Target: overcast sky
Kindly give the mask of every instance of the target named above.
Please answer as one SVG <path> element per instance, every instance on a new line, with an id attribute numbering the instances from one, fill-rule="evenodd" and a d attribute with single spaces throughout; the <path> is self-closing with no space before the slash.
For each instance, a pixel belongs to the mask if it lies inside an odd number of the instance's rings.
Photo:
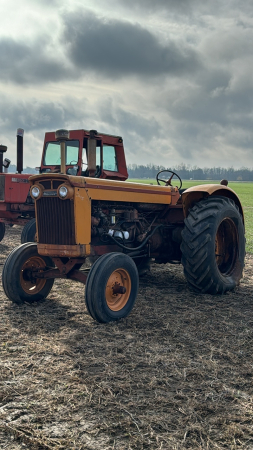
<path id="1" fill-rule="evenodd" d="M 0 34 L 0 143 L 8 146 L 8 157 L 16 164 L 16 131 L 18 127 L 24 128 L 24 166 L 39 166 L 45 132 L 60 128 L 75 129 L 96 129 L 101 132 L 123 136 L 128 164 L 162 164 L 167 167 L 183 163 L 203 167 L 253 167 L 253 79 L 252 75 L 253 9 L 252 0 L 139 0 L 24 0 L 0 0 L 1 27 Z"/>

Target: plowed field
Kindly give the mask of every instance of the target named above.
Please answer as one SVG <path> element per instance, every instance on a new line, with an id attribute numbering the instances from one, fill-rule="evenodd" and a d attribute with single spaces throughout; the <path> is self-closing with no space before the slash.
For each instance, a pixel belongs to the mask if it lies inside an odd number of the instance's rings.
<path id="1" fill-rule="evenodd" d="M 84 301 L 84 286 L 79 283 L 57 280 L 47 299 L 41 303 L 19 306 L 11 303 L 6 297 L 1 286 L 0 323 L 1 342 L 0 393 L 0 448 L 9 450 L 24 449 L 88 449 L 92 450 L 163 449 L 253 449 L 253 353 L 252 348 L 253 326 L 253 258 L 249 254 L 246 259 L 245 276 L 241 284 L 235 291 L 222 296 L 198 295 L 190 290 L 184 278 L 181 265 L 155 265 L 150 273 L 141 278 L 138 299 L 130 316 L 120 322 L 103 325 L 94 322 L 87 312 Z M 1 244 L 0 271 L 9 252 L 20 243 L 21 228 L 9 228 Z"/>

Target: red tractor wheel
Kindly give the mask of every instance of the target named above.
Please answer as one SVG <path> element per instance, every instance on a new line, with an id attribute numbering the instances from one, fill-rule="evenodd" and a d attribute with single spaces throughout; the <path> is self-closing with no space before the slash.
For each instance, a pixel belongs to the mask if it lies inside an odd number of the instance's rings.
<path id="1" fill-rule="evenodd" d="M 0 223 L 0 240 L 1 242 L 4 237 L 5 233 L 5 223 L 1 222 Z"/>

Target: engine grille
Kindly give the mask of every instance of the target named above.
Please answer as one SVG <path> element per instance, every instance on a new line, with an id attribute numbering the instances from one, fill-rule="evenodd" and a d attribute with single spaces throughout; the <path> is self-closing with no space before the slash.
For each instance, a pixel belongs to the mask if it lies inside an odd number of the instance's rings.
<path id="1" fill-rule="evenodd" d="M 37 222 L 39 239 L 39 243 L 61 245 L 75 245 L 75 235 L 74 212 L 73 200 L 62 200 L 58 197 L 42 198 L 37 201 Z"/>
<path id="2" fill-rule="evenodd" d="M 57 180 L 44 180 L 40 182 L 41 186 L 42 184 L 45 189 L 57 189 L 62 183 L 63 185 L 63 183 L 62 179 L 61 181 Z"/>

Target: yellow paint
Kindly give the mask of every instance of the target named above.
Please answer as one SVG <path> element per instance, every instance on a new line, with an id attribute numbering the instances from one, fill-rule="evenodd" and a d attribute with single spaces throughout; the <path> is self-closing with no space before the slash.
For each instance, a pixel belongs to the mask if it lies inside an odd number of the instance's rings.
<path id="1" fill-rule="evenodd" d="M 89 197 L 93 200 L 97 200 L 112 201 L 145 203 L 166 204 L 171 204 L 171 196 L 168 191 L 168 195 L 150 194 L 147 190 L 147 193 L 140 193 L 132 191 L 122 191 L 102 189 L 94 189 L 88 188 L 87 190 Z"/>
<path id="2" fill-rule="evenodd" d="M 115 201 L 134 202 L 154 203 L 163 204 L 171 204 L 171 195 L 172 189 L 176 191 L 178 190 L 173 188 L 165 186 L 138 184 L 140 183 L 131 183 L 119 181 L 90 178 L 78 177 L 69 176 L 70 183 L 77 184 L 80 186 L 80 190 L 86 188 L 89 197 L 93 200 Z"/>
<path id="3" fill-rule="evenodd" d="M 206 185 L 199 185 L 191 187 L 185 190 L 182 195 L 183 207 L 185 217 L 186 217 L 190 208 L 192 207 L 194 203 L 200 201 L 202 198 L 213 195 L 218 195 L 232 199 L 238 207 L 242 216 L 244 221 L 244 215 L 242 206 L 239 198 L 235 192 L 230 188 L 226 186 L 222 185 L 212 184 L 208 184 Z"/>
<path id="4" fill-rule="evenodd" d="M 157 194 L 162 193 L 170 194 L 173 189 L 176 191 L 178 189 L 168 186 L 164 186 L 145 184 L 136 183 L 124 181 L 124 182 L 121 181 L 104 179 L 72 176 L 69 176 L 69 180 L 70 184 L 79 185 L 84 187 L 88 185 L 94 187 L 94 189 L 109 190 L 108 188 L 111 188 L 117 192 L 117 188 L 122 191 L 123 188 L 133 192 L 137 190 L 147 191 L 147 193 L 151 191 L 157 192 Z"/>
<path id="5" fill-rule="evenodd" d="M 91 202 L 89 196 L 84 188 L 74 188 L 74 203 L 75 225 L 75 230 L 76 244 L 86 244 L 86 255 L 90 254 L 91 232 Z"/>
<path id="6" fill-rule="evenodd" d="M 85 257 L 89 255 L 90 255 L 90 246 L 82 245 L 60 245 L 44 244 L 38 243 L 37 245 L 38 253 L 41 255 L 55 257 Z"/>
<path id="7" fill-rule="evenodd" d="M 172 192 L 176 193 L 179 189 L 168 186 L 161 186 L 155 185 L 134 183 L 130 182 L 104 179 L 92 178 L 59 174 L 55 174 L 47 173 L 48 174 L 35 175 L 28 178 L 33 185 L 36 181 L 45 180 L 53 180 L 58 179 L 65 183 L 69 182 L 71 186 L 74 186 L 76 192 L 77 187 L 81 190 L 85 187 L 88 191 L 89 198 L 96 200 L 121 201 L 167 204 L 171 204 L 171 197 Z"/>

